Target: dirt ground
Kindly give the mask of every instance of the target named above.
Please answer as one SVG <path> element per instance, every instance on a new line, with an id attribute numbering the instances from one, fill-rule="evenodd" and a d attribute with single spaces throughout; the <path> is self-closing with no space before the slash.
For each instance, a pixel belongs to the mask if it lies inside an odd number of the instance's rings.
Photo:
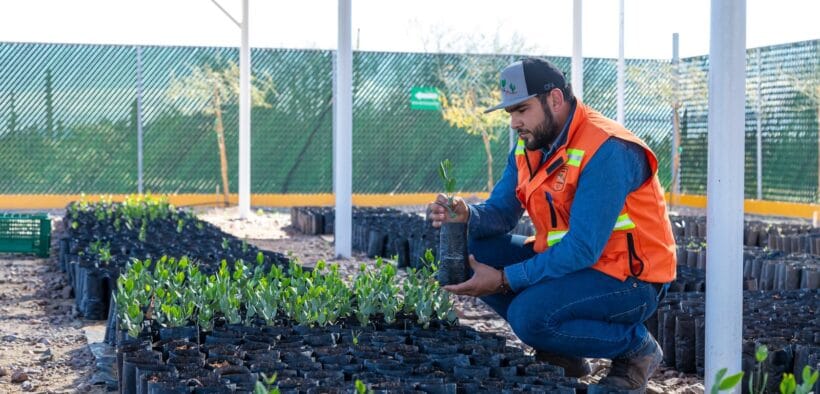
<path id="1" fill-rule="evenodd" d="M 105 392 L 103 387 L 90 384 L 95 369 L 93 356 L 88 346 L 87 329 L 102 323 L 77 318 L 66 277 L 59 269 L 56 262 L 57 250 L 53 249 L 51 259 L 40 259 L 15 255 L 0 255 L 0 393 L 32 392 L 52 393 Z M 199 217 L 220 227 L 225 231 L 263 249 L 288 253 L 304 264 L 313 265 L 319 259 L 338 264 L 342 272 L 353 276 L 361 263 L 373 264 L 373 260 L 360 253 L 355 253 L 351 259 L 336 259 L 331 236 L 307 236 L 290 229 L 290 215 L 288 209 L 255 210 L 248 220 L 239 220 L 236 208 L 221 209 L 197 209 Z M 483 331 L 496 332 L 508 338 L 508 343 L 527 349 L 515 336 L 508 325 L 483 303 L 469 297 L 459 297 L 456 301 L 460 322 Z M 683 374 L 673 370 L 661 368 L 654 376 L 648 388 L 648 393 L 704 393 L 703 381 L 695 376 Z M 606 371 L 608 360 L 592 360 L 596 372 L 587 382 L 598 380 Z M 61 235 L 56 230 L 52 237 L 54 243 Z M 58 211 L 51 211 L 56 218 L 62 214 Z M 62 226 L 54 220 L 56 229 Z"/>
<path id="2" fill-rule="evenodd" d="M 59 269 L 55 257 L 43 259 L 18 255 L 0 254 L 0 393 L 32 392 L 51 393 L 102 392 L 102 388 L 92 386 L 86 383 L 95 370 L 94 358 L 88 347 L 84 327 L 94 322 L 86 322 L 76 316 L 66 277 Z M 53 245 L 59 234 L 54 233 L 52 237 Z M 56 249 L 52 249 L 52 256 L 56 256 Z"/>

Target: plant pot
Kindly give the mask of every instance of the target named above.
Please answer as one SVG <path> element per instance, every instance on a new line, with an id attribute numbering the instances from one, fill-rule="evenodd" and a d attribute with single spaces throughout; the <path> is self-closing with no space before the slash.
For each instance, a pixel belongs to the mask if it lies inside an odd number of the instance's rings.
<path id="1" fill-rule="evenodd" d="M 202 347 L 204 352 L 208 358 L 217 357 L 231 357 L 242 358 L 244 354 L 238 345 L 234 344 L 221 343 L 223 344 L 207 344 Z"/>
<path id="2" fill-rule="evenodd" d="M 258 378 L 257 374 L 251 373 L 249 369 L 243 366 L 230 365 L 232 366 L 221 367 L 215 370 L 215 372 L 220 381 L 227 382 L 235 385 L 238 391 L 253 391 L 256 382 Z"/>
<path id="3" fill-rule="evenodd" d="M 478 366 L 474 366 L 469 365 L 465 366 L 453 366 L 453 372 L 454 376 L 458 379 L 469 380 L 481 380 L 488 379 L 490 375 L 490 367 Z"/>
<path id="4" fill-rule="evenodd" d="M 148 389 L 147 378 L 149 374 L 157 374 L 169 378 L 175 378 L 178 376 L 176 370 L 173 366 L 157 364 L 158 365 L 137 365 L 135 372 L 136 393 L 141 394 L 148 394 Z"/>
<path id="5" fill-rule="evenodd" d="M 205 360 L 205 356 L 202 352 L 194 355 L 188 356 L 180 356 L 173 354 L 169 355 L 167 362 L 168 364 L 179 368 L 190 367 L 195 367 L 200 368 L 204 366 Z"/>
<path id="6" fill-rule="evenodd" d="M 205 360 L 205 364 L 204 366 L 206 369 L 217 370 L 217 369 L 229 366 L 243 366 L 244 362 L 240 359 L 235 357 L 223 356 L 218 357 L 209 357 Z"/>
<path id="7" fill-rule="evenodd" d="M 197 341 L 199 337 L 198 328 L 197 326 L 184 326 L 180 327 L 168 327 L 160 328 L 159 332 L 160 340 L 182 339 L 186 339 L 192 341 Z"/>
<path id="8" fill-rule="evenodd" d="M 433 394 L 457 394 L 457 384 L 455 383 L 433 382 L 435 383 L 417 383 L 418 389 L 426 393 Z"/>
<path id="9" fill-rule="evenodd" d="M 190 387 L 184 384 L 174 380 L 163 381 L 162 379 L 157 381 L 147 381 L 147 394 L 190 394 Z"/>
<path id="10" fill-rule="evenodd" d="M 468 279 L 467 250 L 467 223 L 443 223 L 440 229 L 440 233 L 438 255 L 439 264 L 437 275 L 437 280 L 442 286 L 461 283 Z"/>
<path id="11" fill-rule="evenodd" d="M 177 340 L 170 342 L 166 343 L 163 349 L 164 354 L 168 357 L 174 356 L 179 357 L 196 357 L 201 354 L 199 345 L 193 342 L 185 340 Z"/>
<path id="12" fill-rule="evenodd" d="M 133 357 L 135 358 L 125 357 L 122 368 L 122 374 L 120 375 L 120 384 L 121 394 L 137 394 L 136 383 L 137 385 L 137 379 L 136 372 L 138 367 L 143 367 L 145 368 L 161 366 L 161 362 L 158 358 L 148 357 Z"/>
<path id="13" fill-rule="evenodd" d="M 151 344 L 149 340 L 145 339 L 128 339 L 121 341 L 117 348 L 117 359 L 116 363 L 117 372 L 117 376 L 122 377 L 122 366 L 125 355 L 141 351 L 150 352 Z"/>
<path id="14" fill-rule="evenodd" d="M 695 321 L 693 315 L 680 314 L 676 316 L 675 337 L 675 369 L 681 372 L 692 373 L 696 372 L 696 342 Z"/>
<path id="15" fill-rule="evenodd" d="M 280 359 L 280 350 L 256 350 L 245 352 L 244 359 L 248 361 L 247 363 L 258 362 L 278 362 Z"/>
<path id="16" fill-rule="evenodd" d="M 327 385 L 332 384 L 336 382 L 344 381 L 344 374 L 342 371 L 330 370 L 317 370 L 313 371 L 308 371 L 303 374 L 306 379 L 314 379 L 318 381 L 320 385 Z"/>
<path id="17" fill-rule="evenodd" d="M 468 356 L 460 354 L 452 355 L 440 355 L 430 355 L 434 366 L 446 372 L 452 372 L 455 366 L 470 366 L 470 360 Z"/>

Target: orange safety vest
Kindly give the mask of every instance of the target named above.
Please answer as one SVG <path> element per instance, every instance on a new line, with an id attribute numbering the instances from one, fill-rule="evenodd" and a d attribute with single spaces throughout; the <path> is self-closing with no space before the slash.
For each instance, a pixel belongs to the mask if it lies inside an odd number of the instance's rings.
<path id="1" fill-rule="evenodd" d="M 542 165 L 542 150 L 531 151 L 525 148 L 523 140 L 519 139 L 515 152 L 518 174 L 517 197 L 529 214 L 535 228 L 534 250 L 539 253 L 558 243 L 569 230 L 569 216 L 580 174 L 601 145 L 611 136 L 637 144 L 643 148 L 649 161 L 653 176 L 637 189 L 627 195 L 625 205 L 616 221 L 613 231 L 599 259 L 592 268 L 623 281 L 628 277 L 633 276 L 647 282 L 660 283 L 670 282 L 676 278 L 676 246 L 666 208 L 663 189 L 657 177 L 657 158 L 648 146 L 628 130 L 578 101 L 569 129 L 566 142 Z"/>

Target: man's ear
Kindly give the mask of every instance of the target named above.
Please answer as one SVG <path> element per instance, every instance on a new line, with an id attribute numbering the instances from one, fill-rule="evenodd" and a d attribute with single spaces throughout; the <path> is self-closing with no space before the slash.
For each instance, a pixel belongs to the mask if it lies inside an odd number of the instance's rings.
<path id="1" fill-rule="evenodd" d="M 560 89 L 556 88 L 550 91 L 550 96 L 552 100 L 552 110 L 555 111 L 559 110 L 563 106 L 565 101 L 564 98 L 563 93 Z"/>

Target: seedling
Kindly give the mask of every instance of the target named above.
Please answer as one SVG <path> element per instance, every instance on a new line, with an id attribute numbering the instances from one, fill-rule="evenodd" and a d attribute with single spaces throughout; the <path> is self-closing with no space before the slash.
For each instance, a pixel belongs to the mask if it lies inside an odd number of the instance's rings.
<path id="1" fill-rule="evenodd" d="M 272 376 L 268 377 L 265 373 L 261 373 L 262 380 L 256 382 L 253 394 L 280 394 L 279 386 L 274 386 L 277 376 L 275 373 Z"/>
<path id="2" fill-rule="evenodd" d="M 452 175 L 452 164 L 448 159 L 446 159 L 440 163 L 438 170 L 438 174 L 443 184 L 448 203 L 442 206 L 448 210 L 451 218 L 456 218 L 454 199 L 456 180 Z"/>

